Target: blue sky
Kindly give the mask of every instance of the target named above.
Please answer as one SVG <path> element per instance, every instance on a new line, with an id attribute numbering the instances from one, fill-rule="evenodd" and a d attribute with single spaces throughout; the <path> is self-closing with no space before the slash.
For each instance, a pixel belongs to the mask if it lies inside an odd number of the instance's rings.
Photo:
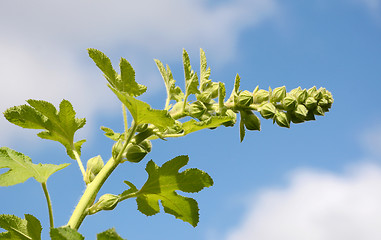
<path id="1" fill-rule="evenodd" d="M 199 48 L 204 48 L 214 81 L 224 81 L 230 93 L 236 72 L 241 75 L 241 89 L 253 90 L 258 84 L 261 88 L 284 86 L 289 90 L 296 88 L 324 87 L 332 92 L 335 101 L 331 111 L 316 121 L 295 125 L 288 129 L 280 128 L 263 119 L 261 132 L 249 132 L 243 143 L 239 142 L 238 127 L 203 131 L 178 139 L 153 142 L 153 150 L 140 165 L 123 164 L 106 183 L 102 192 L 117 194 L 124 190 L 123 180 L 130 180 L 140 187 L 147 177 L 143 167 L 150 158 L 160 164 L 178 155 L 188 154 L 190 158 L 189 166 L 205 170 L 214 178 L 215 185 L 193 196 L 198 200 L 200 209 L 200 224 L 195 228 L 164 213 L 147 217 L 138 212 L 134 200 L 122 202 L 113 212 L 103 212 L 87 218 L 79 231 L 88 239 L 94 239 L 96 233 L 114 227 L 121 236 L 130 240 L 167 239 L 233 240 L 310 239 L 318 240 L 355 239 L 380 239 L 381 190 L 381 109 L 379 105 L 381 84 L 381 0 L 287 1 L 267 0 L 207 1 L 152 1 L 77 1 L 72 3 L 37 0 L 32 2 L 20 1 L 4 1 L 0 3 L 0 82 L 0 111 L 23 103 L 27 99 L 43 99 L 57 104 L 63 99 L 71 100 L 79 117 L 87 117 L 88 123 L 79 133 L 78 139 L 86 138 L 87 142 L 83 148 L 83 161 L 99 154 L 108 159 L 112 142 L 105 138 L 99 128 L 104 125 L 120 131 L 122 127 L 120 105 L 106 86 L 106 82 L 87 54 L 86 48 L 96 48 L 106 53 L 117 67 L 120 56 L 128 59 L 135 69 L 137 81 L 148 86 L 148 92 L 140 98 L 156 108 L 163 108 L 165 101 L 165 87 L 152 59 L 158 59 L 169 64 L 179 85 L 184 84 L 181 63 L 182 47 L 188 51 L 193 67 L 198 70 Z M 72 162 L 71 166 L 51 177 L 48 182 L 57 226 L 66 224 L 84 188 L 79 169 L 65 154 L 64 148 L 57 143 L 39 139 L 33 130 L 25 130 L 9 124 L 3 117 L 0 121 L 0 145 L 10 147 L 31 157 L 34 162 L 55 163 Z M 0 213 L 14 214 L 20 217 L 25 213 L 33 214 L 43 222 L 45 240 L 48 226 L 47 210 L 41 187 L 31 178 L 23 184 L 1 188 Z"/>

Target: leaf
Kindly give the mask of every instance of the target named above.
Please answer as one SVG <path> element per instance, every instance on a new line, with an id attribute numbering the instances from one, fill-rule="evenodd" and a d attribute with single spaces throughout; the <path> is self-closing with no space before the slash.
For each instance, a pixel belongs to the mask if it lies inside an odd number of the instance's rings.
<path id="1" fill-rule="evenodd" d="M 0 150 L 0 168 L 9 168 L 10 170 L 0 175 L 0 186 L 9 186 L 24 182 L 31 177 L 35 178 L 38 182 L 42 183 L 46 182 L 49 177 L 54 173 L 66 167 L 71 164 L 62 164 L 58 165 L 50 164 L 33 164 L 30 158 L 21 153 L 15 151 L 6 147 L 2 147 Z"/>
<path id="2" fill-rule="evenodd" d="M 119 91 L 128 93 L 131 96 L 138 96 L 144 93 L 147 89 L 147 87 L 143 85 L 139 84 L 135 81 L 135 72 L 131 65 L 126 59 L 122 58 L 121 57 L 120 63 L 121 77 L 121 81 L 116 89 L 120 90 Z"/>
<path id="3" fill-rule="evenodd" d="M 79 119 L 74 117 L 76 114 L 70 102 L 66 100 L 62 100 L 59 107 L 59 112 L 54 106 L 54 105 L 48 102 L 40 100 L 27 100 L 30 106 L 24 105 L 17 106 L 7 109 L 4 113 L 5 118 L 10 122 L 23 128 L 36 129 L 43 129 L 47 130 L 37 134 L 40 138 L 47 139 L 59 142 L 65 146 L 68 155 L 73 159 L 76 159 L 72 151 L 76 150 L 80 152 L 80 147 L 85 140 L 82 140 L 74 144 L 74 135 L 76 131 L 84 126 L 87 121 L 83 118 Z"/>
<path id="4" fill-rule="evenodd" d="M 126 240 L 124 239 L 117 234 L 115 228 L 111 228 L 104 232 L 97 234 L 97 240 Z"/>
<path id="5" fill-rule="evenodd" d="M 174 100 L 178 102 L 183 100 L 182 99 L 184 98 L 184 94 L 179 87 L 175 85 L 175 81 L 176 82 L 173 78 L 172 72 L 171 71 L 168 65 L 167 65 L 165 70 L 164 66 L 160 60 L 155 59 L 155 62 L 160 72 L 165 83 L 167 94 L 167 95 L 170 100 Z"/>
<path id="6" fill-rule="evenodd" d="M 218 99 L 219 109 L 219 113 L 224 114 L 226 110 L 224 105 L 226 93 L 225 84 L 221 82 L 219 82 L 218 89 Z"/>
<path id="7" fill-rule="evenodd" d="M 67 226 L 68 227 L 52 228 L 50 230 L 50 235 L 51 239 L 56 240 L 83 240 L 84 238 L 83 236 L 74 229 L 71 228 Z"/>
<path id="8" fill-rule="evenodd" d="M 104 135 L 109 138 L 115 141 L 118 141 L 121 135 L 120 133 L 115 133 L 112 129 L 102 126 L 101 125 L 101 130 L 103 130 L 105 132 Z"/>
<path id="9" fill-rule="evenodd" d="M 196 94 L 200 93 L 198 89 L 198 85 L 199 83 L 198 79 L 197 74 L 192 71 L 191 68 L 189 56 L 185 49 L 183 49 L 183 60 L 185 79 L 186 88 L 185 95 L 185 101 L 189 95 L 192 94 Z"/>
<path id="10" fill-rule="evenodd" d="M 213 186 L 213 179 L 206 173 L 197 169 L 188 169 L 179 173 L 179 169 L 186 165 L 189 159 L 188 156 L 178 156 L 159 167 L 151 160 L 147 163 L 146 170 L 149 176 L 147 181 L 141 189 L 135 194 L 137 197 L 138 210 L 148 216 L 154 215 L 160 211 L 158 200 L 160 200 L 163 206 L 165 212 L 175 216 L 177 218 L 189 223 L 195 227 L 199 221 L 198 204 L 194 199 L 182 196 L 177 194 L 175 190 L 180 190 L 184 192 L 197 192 L 201 190 L 205 187 Z M 132 189 L 133 185 L 129 187 Z"/>
<path id="11" fill-rule="evenodd" d="M 12 215 L 8 215 L 2 214 L 0 217 L 0 227 L 8 231 L 8 232 L 0 234 L 0 239 L 26 240 L 41 240 L 41 232 L 42 228 L 39 220 L 33 216 L 25 213 L 25 219 L 22 219 L 16 216 Z"/>
<path id="12" fill-rule="evenodd" d="M 134 120 L 137 125 L 146 123 L 154 125 L 160 129 L 164 129 L 175 125 L 175 120 L 170 116 L 166 110 L 156 110 L 151 108 L 150 105 L 142 101 L 136 99 L 132 97 L 127 94 L 124 94 L 111 87 L 110 87 L 112 91 L 116 94 L 120 101 L 127 107 L 131 114 Z"/>
<path id="13" fill-rule="evenodd" d="M 242 117 L 241 115 L 240 122 L 240 141 L 242 142 L 244 140 L 245 134 L 245 127 L 244 122 L 242 118 Z"/>
<path id="14" fill-rule="evenodd" d="M 89 48 L 88 53 L 90 57 L 95 62 L 99 69 L 103 72 L 105 77 L 112 87 L 119 89 L 118 88 L 119 86 L 117 80 L 118 75 L 112 66 L 111 61 L 105 54 L 98 50 L 97 49 Z"/>
<path id="15" fill-rule="evenodd" d="M 199 122 L 193 119 L 182 124 L 182 126 L 185 135 L 193 132 L 201 130 L 207 128 L 214 128 L 219 126 L 226 122 L 230 121 L 233 119 L 227 116 L 213 116 L 208 119 L 203 121 L 201 121 Z"/>
<path id="16" fill-rule="evenodd" d="M 239 93 L 240 83 L 240 77 L 237 73 L 235 80 L 233 92 L 237 94 Z"/>
<path id="17" fill-rule="evenodd" d="M 209 68 L 207 68 L 207 63 L 205 53 L 200 47 L 200 90 L 203 91 L 204 91 L 207 85 L 210 84 L 211 80 L 209 80 L 210 75 L 211 73 L 211 69 Z"/>

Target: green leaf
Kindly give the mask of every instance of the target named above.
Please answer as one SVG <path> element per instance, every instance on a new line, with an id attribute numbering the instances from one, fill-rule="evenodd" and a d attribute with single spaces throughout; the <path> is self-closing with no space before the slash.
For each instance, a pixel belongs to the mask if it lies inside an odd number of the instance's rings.
<path id="1" fill-rule="evenodd" d="M 48 102 L 40 100 L 31 100 L 31 99 L 27 101 L 30 106 L 26 105 L 17 106 L 7 109 L 4 113 L 5 118 L 10 122 L 23 128 L 36 129 L 43 129 L 47 130 L 36 134 L 41 138 L 57 141 L 64 145 L 69 156 L 73 159 L 76 159 L 72 151 L 75 150 L 79 150 L 84 140 L 78 142 L 74 145 L 74 135 L 76 131 L 84 126 L 87 121 L 83 118 L 79 119 L 74 117 L 76 114 L 70 102 L 66 100 L 61 101 L 58 112 L 54 105 Z"/>
<path id="2" fill-rule="evenodd" d="M 0 175 L 0 186 L 9 186 L 24 182 L 31 177 L 35 178 L 38 182 L 42 183 L 46 182 L 49 177 L 54 173 L 66 167 L 71 164 L 62 164 L 58 165 L 50 164 L 33 164 L 30 158 L 21 153 L 15 151 L 6 147 L 0 147 L 0 168 L 9 168 L 10 170 Z"/>
<path id="3" fill-rule="evenodd" d="M 201 130 L 207 128 L 213 128 L 218 127 L 224 123 L 232 120 L 233 119 L 228 116 L 212 116 L 206 120 L 202 121 L 199 122 L 193 119 L 182 124 L 182 126 L 185 135 L 193 132 Z"/>
<path id="4" fill-rule="evenodd" d="M 240 141 L 242 142 L 244 140 L 245 134 L 245 127 L 244 122 L 242 117 L 241 115 L 240 122 Z"/>
<path id="5" fill-rule="evenodd" d="M 75 230 L 69 227 L 61 227 L 59 228 L 52 228 L 50 231 L 50 235 L 51 239 L 56 240 L 83 240 L 84 238 L 82 235 Z"/>
<path id="6" fill-rule="evenodd" d="M 112 66 L 110 59 L 103 53 L 97 49 L 89 48 L 88 53 L 90 57 L 95 62 L 99 69 L 103 72 L 105 77 L 112 87 L 119 89 L 118 88 L 119 86 L 117 78 L 118 78 L 118 74 L 117 73 Z"/>
<path id="7" fill-rule="evenodd" d="M 113 228 L 111 228 L 104 232 L 97 234 L 97 240 L 126 240 L 124 239 L 117 234 L 115 229 Z"/>
<path id="8" fill-rule="evenodd" d="M 205 53 L 202 48 L 201 50 L 200 48 L 200 90 L 203 91 L 204 91 L 207 85 L 211 83 L 211 81 L 209 78 L 211 73 L 211 69 L 209 68 L 207 68 L 207 63 Z"/>
<path id="9" fill-rule="evenodd" d="M 22 219 L 16 216 L 12 215 L 8 215 L 2 214 L 0 217 L 0 227 L 8 231 L 8 232 L 0 234 L 0 239 L 24 240 L 41 240 L 41 232 L 42 228 L 39 220 L 33 216 L 25 213 L 25 219 Z"/>
<path id="10" fill-rule="evenodd" d="M 206 173 L 197 169 L 188 169 L 179 173 L 179 169 L 186 165 L 189 159 L 188 156 L 178 156 L 159 167 L 151 160 L 147 163 L 146 170 L 149 176 L 147 181 L 141 189 L 135 194 L 137 197 L 138 210 L 148 216 L 154 215 L 160 211 L 159 204 L 159 199 L 161 202 L 165 212 L 173 215 L 177 218 L 189 223 L 193 226 L 197 226 L 199 220 L 198 205 L 194 199 L 182 196 L 177 194 L 175 190 L 180 190 L 184 192 L 197 192 L 201 190 L 205 187 L 213 186 L 213 179 Z M 133 188 L 133 185 L 129 187 Z"/>
<path id="11" fill-rule="evenodd" d="M 185 95 L 185 101 L 189 95 L 192 94 L 196 94 L 200 93 L 198 89 L 198 85 L 199 83 L 198 79 L 197 74 L 192 71 L 191 68 L 189 56 L 185 49 L 183 49 L 183 59 L 184 71 L 186 88 Z"/>
<path id="12" fill-rule="evenodd" d="M 115 133 L 112 129 L 102 126 L 101 125 L 101 130 L 103 130 L 105 132 L 104 135 L 109 138 L 115 141 L 118 141 L 120 138 L 121 134 L 119 133 Z"/>
<path id="13" fill-rule="evenodd" d="M 126 59 L 122 58 L 121 57 L 120 63 L 121 77 L 121 81 L 117 89 L 122 92 L 125 92 L 132 96 L 138 96 L 144 93 L 147 89 L 147 87 L 143 85 L 139 84 L 135 81 L 135 72 L 131 65 Z"/>
<path id="14" fill-rule="evenodd" d="M 160 129 L 164 129 L 175 125 L 175 120 L 170 116 L 166 110 L 156 110 L 151 108 L 150 105 L 142 101 L 136 99 L 132 97 L 127 94 L 124 94 L 111 87 L 110 87 L 112 91 L 116 94 L 120 101 L 127 107 L 131 114 L 134 120 L 137 125 L 146 123 L 154 125 Z"/>
<path id="15" fill-rule="evenodd" d="M 175 81 L 176 82 L 173 77 L 172 73 L 168 65 L 166 65 L 166 69 L 165 70 L 164 66 L 160 60 L 155 59 L 155 62 L 161 74 L 165 84 L 168 98 L 171 100 L 174 100 L 178 102 L 180 101 L 184 98 L 184 94 L 179 87 L 175 85 Z"/>

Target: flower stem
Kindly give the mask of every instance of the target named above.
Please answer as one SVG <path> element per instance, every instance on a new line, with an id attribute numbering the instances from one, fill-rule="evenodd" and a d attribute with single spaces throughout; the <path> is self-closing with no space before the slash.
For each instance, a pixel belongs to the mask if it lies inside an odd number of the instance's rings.
<path id="1" fill-rule="evenodd" d="M 47 187 L 46 182 L 42 182 L 44 183 L 41 183 L 44 193 L 47 203 L 49 215 L 50 224 L 50 228 L 54 228 L 54 224 L 53 213 L 52 206 L 50 198 Z"/>

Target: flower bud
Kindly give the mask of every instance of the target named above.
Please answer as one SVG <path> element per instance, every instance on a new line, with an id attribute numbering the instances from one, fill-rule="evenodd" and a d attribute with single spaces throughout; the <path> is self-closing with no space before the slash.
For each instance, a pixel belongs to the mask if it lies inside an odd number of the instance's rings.
<path id="1" fill-rule="evenodd" d="M 263 118 L 268 119 L 273 118 L 276 112 L 276 107 L 271 103 L 267 103 L 263 105 L 260 109 L 260 113 Z"/>
<path id="2" fill-rule="evenodd" d="M 316 116 L 317 115 L 324 116 L 324 114 L 325 116 L 324 111 L 321 106 L 317 106 L 313 112 Z"/>
<path id="3" fill-rule="evenodd" d="M 237 102 L 239 106 L 243 106 L 247 107 L 251 104 L 253 103 L 253 94 L 250 92 L 246 90 L 244 91 L 243 91 L 239 93 Z"/>
<path id="4" fill-rule="evenodd" d="M 253 101 L 254 103 L 259 104 L 265 101 L 268 101 L 269 97 L 269 92 L 265 90 L 261 89 L 257 91 L 253 94 Z"/>
<path id="5" fill-rule="evenodd" d="M 250 110 L 244 110 L 246 111 L 241 111 L 241 115 L 242 121 L 243 121 L 246 128 L 246 129 L 251 130 L 256 130 L 260 131 L 260 119 Z"/>
<path id="6" fill-rule="evenodd" d="M 316 86 L 313 87 L 307 90 L 308 96 L 310 97 L 314 97 L 316 93 L 317 89 L 316 90 Z"/>
<path id="7" fill-rule="evenodd" d="M 89 215 L 94 214 L 102 210 L 113 210 L 116 206 L 118 203 L 120 198 L 118 195 L 108 194 L 103 194 L 95 204 L 91 206 L 88 210 Z"/>
<path id="8" fill-rule="evenodd" d="M 295 116 L 301 120 L 303 120 L 307 117 L 308 111 L 308 110 L 304 105 L 300 104 L 299 104 L 295 110 L 294 113 Z"/>
<path id="9" fill-rule="evenodd" d="M 271 94 L 270 101 L 271 102 L 275 103 L 276 102 L 280 102 L 286 95 L 286 87 L 284 86 L 282 87 L 280 87 L 273 89 Z"/>
<path id="10" fill-rule="evenodd" d="M 234 126 L 237 120 L 236 112 L 235 114 L 231 109 L 227 109 L 225 113 L 225 115 L 231 118 L 232 120 L 223 123 L 224 126 L 229 127 Z"/>
<path id="11" fill-rule="evenodd" d="M 315 98 L 311 97 L 308 97 L 305 102 L 304 105 L 305 105 L 307 109 L 311 110 L 315 109 L 317 105 L 317 100 L 316 102 Z"/>
<path id="12" fill-rule="evenodd" d="M 140 162 L 147 154 L 149 152 L 143 148 L 143 147 L 139 145 L 133 144 L 130 143 L 127 147 L 126 153 L 126 157 L 127 161 L 133 162 L 136 163 Z"/>
<path id="13" fill-rule="evenodd" d="M 112 155 L 114 159 L 116 159 L 123 147 L 123 141 L 121 140 L 119 140 L 113 145 L 112 150 Z"/>
<path id="14" fill-rule="evenodd" d="M 290 120 L 288 116 L 285 112 L 279 111 L 275 114 L 275 120 L 277 124 L 281 127 L 291 128 L 290 127 Z"/>
<path id="15" fill-rule="evenodd" d="M 139 146 L 140 146 L 145 150 L 148 152 L 151 152 L 152 148 L 152 144 L 150 140 L 146 139 L 140 143 Z"/>
<path id="16" fill-rule="evenodd" d="M 300 103 L 304 103 L 306 100 L 308 96 L 307 90 L 305 89 L 303 90 L 301 90 L 296 93 L 295 93 L 294 97 L 295 96 L 299 104 Z"/>
<path id="17" fill-rule="evenodd" d="M 207 110 L 206 106 L 200 101 L 196 101 L 189 105 L 189 109 L 188 110 L 190 114 L 190 116 L 196 118 L 200 118 Z"/>
<path id="18" fill-rule="evenodd" d="M 86 184 L 88 184 L 93 181 L 93 180 L 95 177 L 100 171 L 103 168 L 104 164 L 103 160 L 102 160 L 101 156 L 98 155 L 98 156 L 92 158 L 87 161 L 87 168 L 84 176 L 84 180 Z"/>
<path id="19" fill-rule="evenodd" d="M 294 110 L 297 106 L 297 101 L 295 97 L 291 95 L 289 95 L 285 97 L 282 102 L 283 108 L 288 111 L 290 111 Z"/>

